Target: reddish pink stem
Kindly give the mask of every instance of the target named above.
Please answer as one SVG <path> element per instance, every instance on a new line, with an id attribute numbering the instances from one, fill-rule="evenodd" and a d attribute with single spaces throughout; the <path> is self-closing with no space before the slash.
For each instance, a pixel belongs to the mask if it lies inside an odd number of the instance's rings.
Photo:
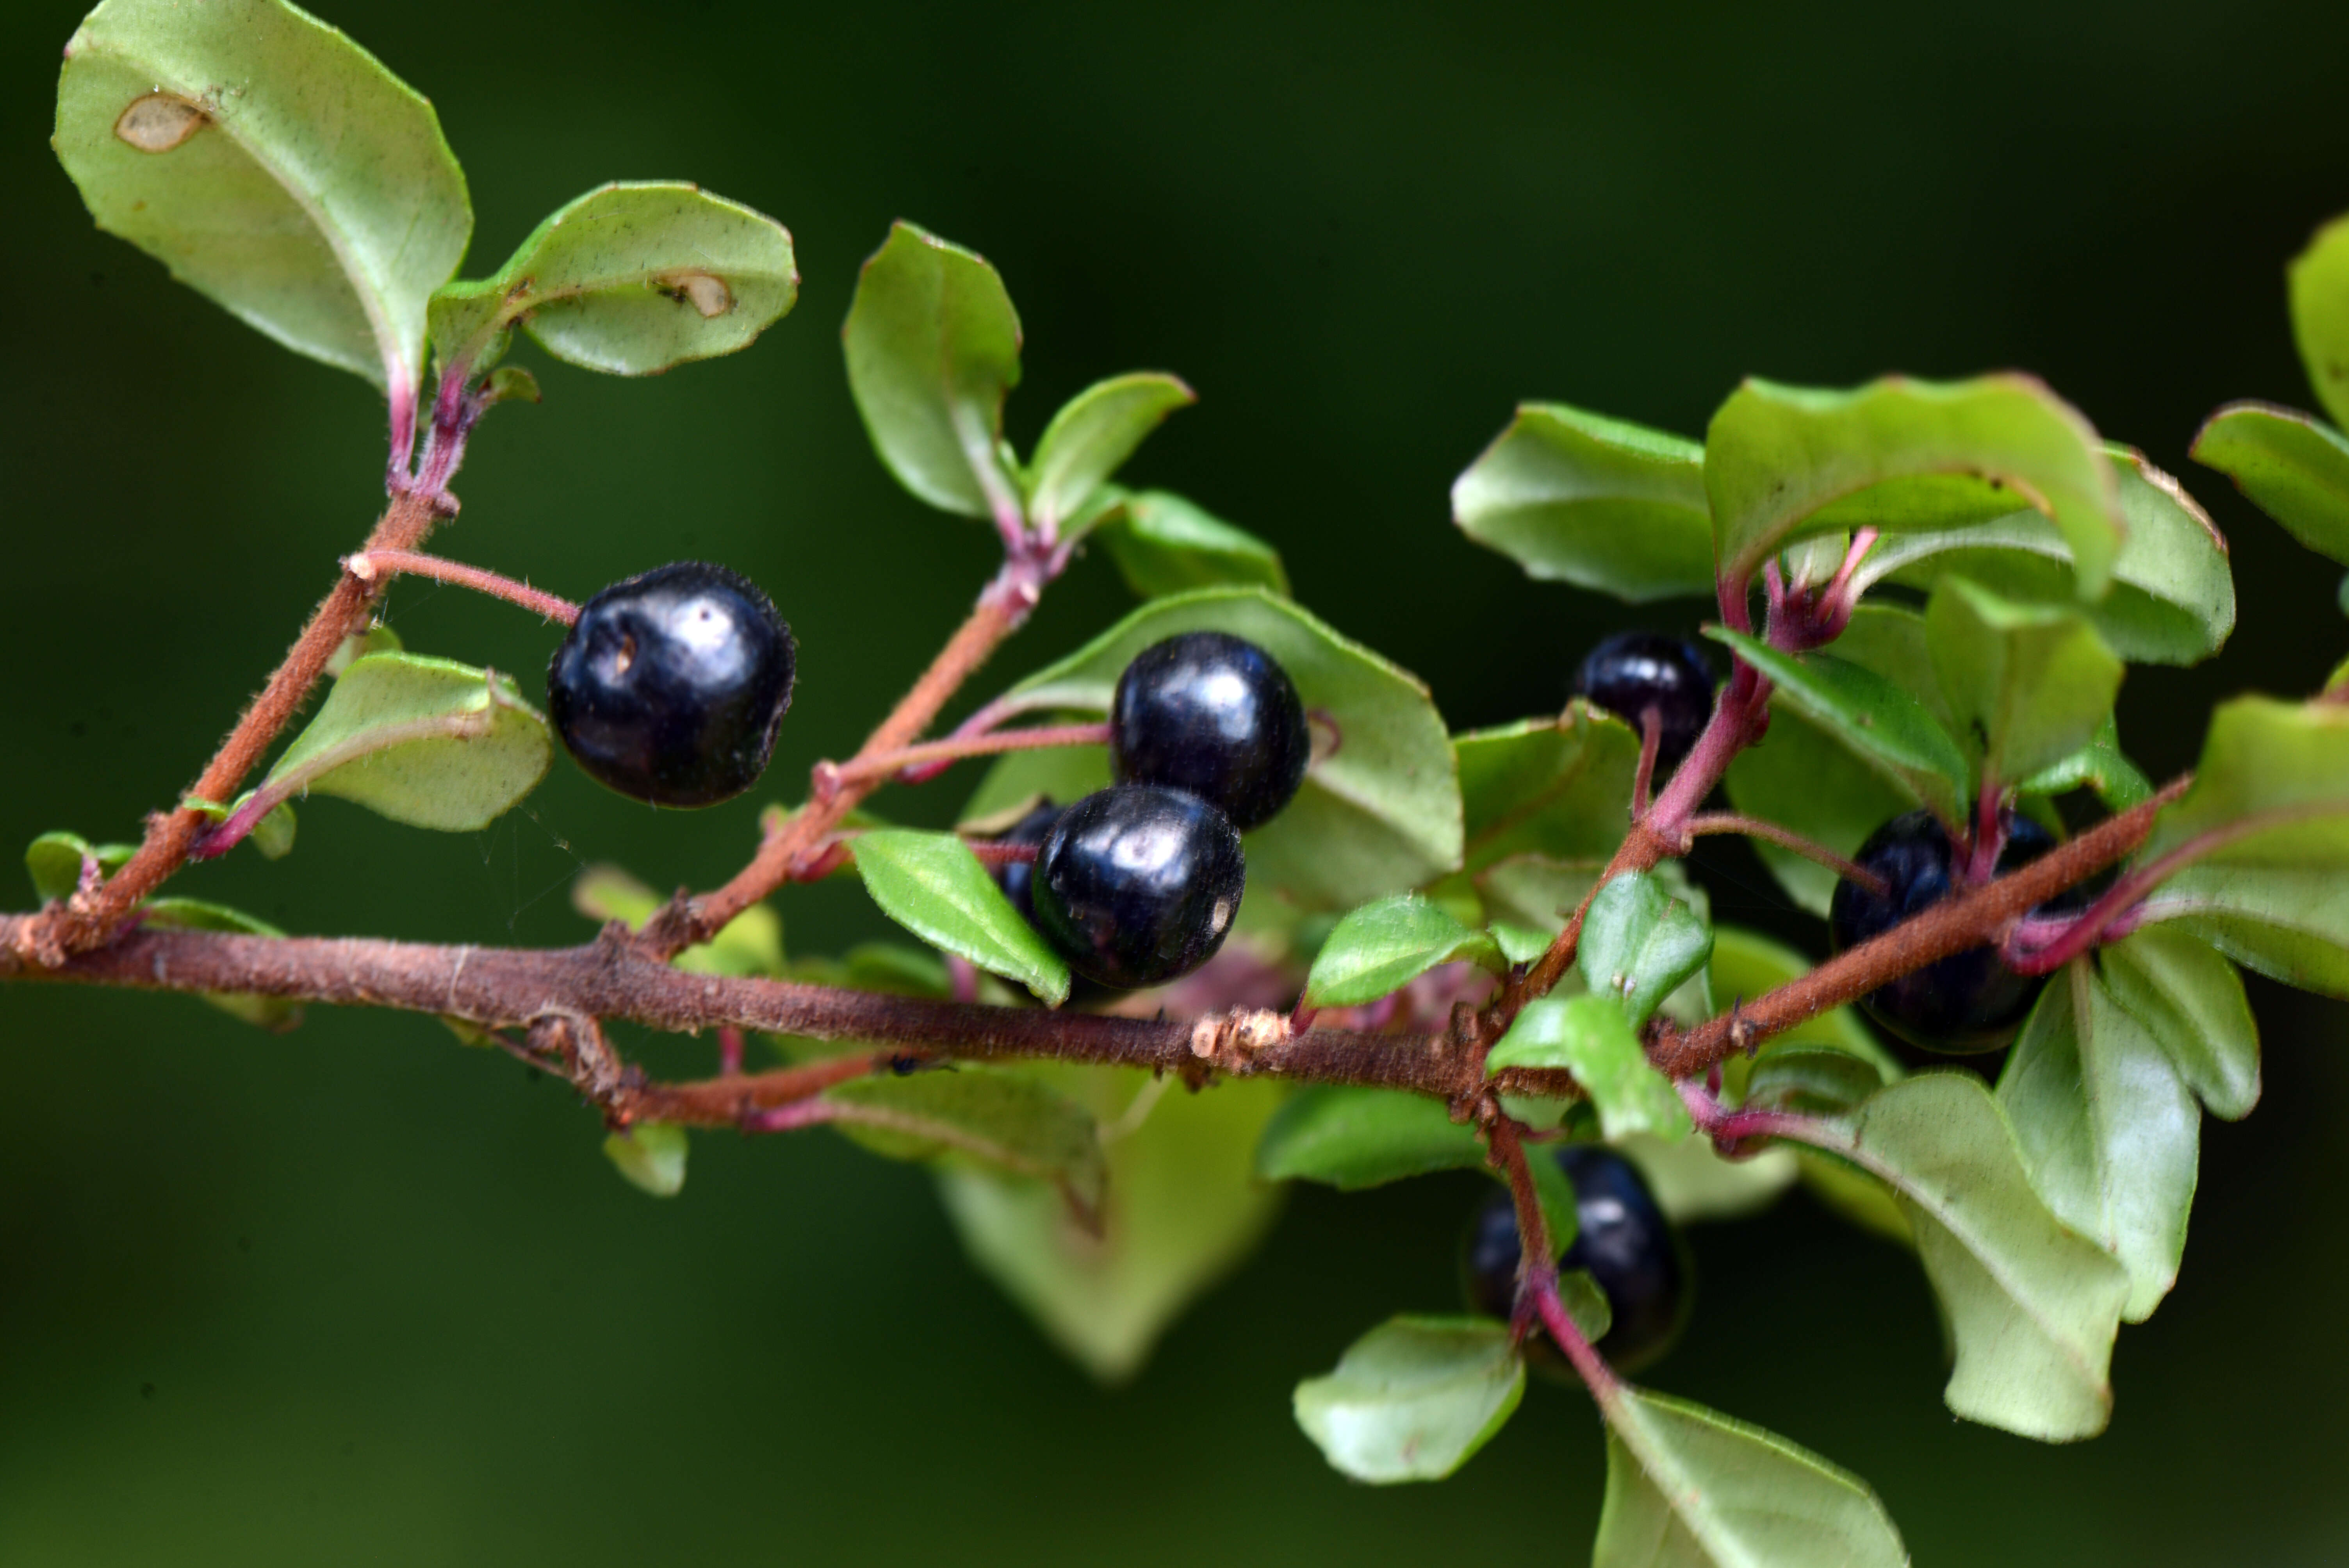
<path id="1" fill-rule="evenodd" d="M 427 577 L 495 596 L 568 626 L 575 624 L 580 610 L 573 603 L 492 572 L 424 553 L 400 550 L 377 549 L 356 554 L 344 561 L 347 571 L 363 582 L 371 582 L 379 575 L 404 574 Z"/>
<path id="2" fill-rule="evenodd" d="M 1104 723 L 1034 727 L 945 738 L 865 756 L 840 765 L 820 764 L 817 779 L 819 791 L 901 774 L 901 782 L 914 782 L 934 777 L 948 763 L 965 758 L 1025 750 L 1108 744 L 1111 727 Z"/>

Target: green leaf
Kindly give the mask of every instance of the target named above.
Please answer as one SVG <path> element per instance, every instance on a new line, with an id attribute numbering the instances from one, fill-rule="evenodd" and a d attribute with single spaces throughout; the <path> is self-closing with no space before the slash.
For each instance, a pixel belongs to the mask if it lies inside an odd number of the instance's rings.
<path id="1" fill-rule="evenodd" d="M 1610 1140 L 1631 1133 L 1651 1132 L 1669 1142 L 1684 1138 L 1691 1127 L 1689 1116 L 1671 1081 L 1649 1063 L 1639 1038 L 1617 998 L 1598 993 L 1568 997 L 1545 996 L 1528 1004 L 1486 1056 L 1487 1075 L 1510 1068 L 1564 1068 L 1572 1073 L 1596 1107 L 1604 1136 Z"/>
<path id="2" fill-rule="evenodd" d="M 1577 697 L 1556 720 L 1532 720 L 1460 735 L 1453 740 L 1464 805 L 1465 867 L 1473 873 L 1506 858 L 1535 853 L 1555 861 L 1607 860 L 1628 831 L 1631 788 L 1640 751 L 1640 738 L 1620 720 Z"/>
<path id="3" fill-rule="evenodd" d="M 1385 996 L 1434 966 L 1467 959 L 1498 971 L 1506 966 L 1492 935 L 1471 929 L 1420 894 L 1403 894 L 1381 900 L 1350 912 L 1338 923 L 1315 956 L 1302 1004 L 1315 1008 L 1360 1006 Z"/>
<path id="4" fill-rule="evenodd" d="M 1721 571 L 1732 580 L 1750 580 L 1773 553 L 1806 536 L 1872 526 L 1888 532 L 1963 528 L 2011 514 L 2017 500 L 2048 515 L 2068 546 L 2083 598 L 2103 596 L 2126 530 L 2115 477 L 2093 429 L 2078 413 L 2032 377 L 2004 373 L 1949 384 L 1889 377 L 1850 391 L 1805 389 L 1750 379 L 1715 412 L 1706 440 L 1704 474 Z"/>
<path id="5" fill-rule="evenodd" d="M 391 397 L 397 446 L 410 428 L 423 363 L 427 299 L 461 260 L 472 225 L 465 182 L 429 103 L 342 33 L 280 0 L 109 0 L 89 14 L 67 46 L 53 146 L 100 225 L 164 262 L 177 277 L 292 349 L 367 377 Z"/>
<path id="6" fill-rule="evenodd" d="M 1172 412 L 1196 401 L 1195 394 L 1179 379 L 1163 373 L 1137 372 L 1100 381 L 1078 394 L 1058 411 L 1040 439 L 1026 476 L 1029 520 L 1049 538 L 1075 538 L 1080 531 L 1063 531 L 1063 524 L 1079 516 L 1099 488 L 1123 465 L 1145 438 Z"/>
<path id="7" fill-rule="evenodd" d="M 1184 1306 L 1248 1255 L 1272 1223 L 1283 1189 L 1257 1181 L 1249 1171 L 1249 1152 L 1280 1098 L 1281 1085 L 1268 1081 L 1227 1081 L 1198 1094 L 1129 1069 L 1054 1068 L 1045 1076 L 1092 1108 L 1117 1134 L 1108 1141 L 1109 1182 L 1098 1234 L 1079 1228 L 1050 1188 L 977 1170 L 945 1169 L 938 1178 L 947 1211 L 973 1262 L 999 1283 L 1060 1347 L 1102 1382 L 1121 1382 L 1138 1370 L 1157 1339 Z"/>
<path id="8" fill-rule="evenodd" d="M 2015 604 L 1957 575 L 1944 575 L 1933 591 L 1926 614 L 1929 645 L 1940 687 L 1960 727 L 1981 748 L 1986 777 L 2004 784 L 2029 778 L 2085 747 L 2110 718 L 2125 668 L 2082 615 L 2051 606 Z"/>
<path id="9" fill-rule="evenodd" d="M 2121 750 L 2114 721 L 2108 715 L 2085 745 L 2014 786 L 2023 795 L 2054 795 L 2085 787 L 2093 789 L 2108 810 L 2117 812 L 2131 808 L 2150 798 L 2154 789 L 2145 776 Z"/>
<path id="10" fill-rule="evenodd" d="M 2336 218 L 2323 227 L 2289 269 L 2290 299 L 2295 335 L 2305 367 L 2321 402 L 2336 424 L 2349 426 L 2349 218 Z"/>
<path id="11" fill-rule="evenodd" d="M 429 333 L 444 375 L 458 367 L 476 377 L 501 359 L 517 325 L 556 358 L 591 370 L 640 376 L 744 348 L 795 303 L 798 279 L 790 233 L 772 219 L 683 181 L 609 183 L 572 201 L 543 222 L 495 275 L 450 285 L 432 295 Z M 505 394 L 536 397 L 536 387 L 509 383 Z"/>
<path id="12" fill-rule="evenodd" d="M 843 332 L 851 388 L 874 448 L 900 483 L 926 503 L 946 511 L 1015 524 L 1022 515 L 1013 479 L 1005 469 L 999 448 L 1002 401 L 1019 377 L 1020 326 L 1000 277 L 982 257 L 901 221 L 863 268 Z"/>
<path id="13" fill-rule="evenodd" d="M 2238 402 L 2220 408 L 2199 431 L 2190 454 L 2196 460 L 2230 476 L 2241 492 L 2305 546 L 2337 562 L 2349 562 L 2349 438 L 2304 412 L 2263 403 Z"/>
<path id="14" fill-rule="evenodd" d="M 1483 1318 L 1402 1316 L 1391 1319 L 1350 1346 L 1332 1373 L 1298 1384 L 1293 1401 L 1295 1418 L 1334 1469 L 1354 1480 L 1378 1484 L 1441 1479 L 1453 1473 L 1498 1431 L 1516 1408 L 1525 1388 L 1525 1366 L 1504 1325 Z"/>
<path id="15" fill-rule="evenodd" d="M 1258 538 L 1214 517 L 1185 499 L 1164 490 L 1131 493 L 1090 532 L 1106 550 L 1127 586 L 1143 598 L 1154 598 L 1206 587 L 1256 584 L 1285 596 L 1290 588 L 1278 552 Z"/>
<path id="16" fill-rule="evenodd" d="M 1907 1568 L 1909 1559 L 1896 1529 L 1874 1493 L 1859 1479 L 1782 1438 L 1689 1402 L 1622 1386 L 1601 1400 L 1609 1429 L 1608 1484 L 1593 1557 L 1593 1568 Z"/>
<path id="17" fill-rule="evenodd" d="M 1264 1181 L 1308 1180 L 1350 1191 L 1445 1170 L 1485 1168 L 1486 1154 L 1472 1126 L 1453 1121 L 1446 1107 L 1436 1099 L 1399 1090 L 1327 1085 L 1308 1088 L 1291 1096 L 1268 1123 L 1254 1155 L 1255 1174 Z"/>
<path id="18" fill-rule="evenodd" d="M 1537 580 L 1559 580 L 1638 603 L 1682 593 L 1710 598 L 1713 593 L 1713 533 L 1705 488 L 1703 448 L 1680 438 L 1560 405 L 1525 404 L 1503 435 L 1456 480 L 1452 492 L 1454 519 L 1469 537 L 1517 561 Z"/>
<path id="19" fill-rule="evenodd" d="M 399 635 L 388 626 L 371 624 L 365 631 L 344 638 L 325 665 L 325 673 L 331 678 L 339 678 L 357 658 L 370 653 L 403 651 L 405 644 Z"/>
<path id="20" fill-rule="evenodd" d="M 781 921 L 771 906 L 761 903 L 750 906 L 706 943 L 685 949 L 670 962 L 686 972 L 733 977 L 781 977 L 785 972 Z M 572 887 L 572 904 L 581 914 L 599 922 L 620 921 L 636 931 L 667 901 L 623 869 L 608 865 L 592 865 L 584 870 Z"/>
<path id="21" fill-rule="evenodd" d="M 94 861 L 99 876 L 109 877 L 136 853 L 138 846 L 128 844 L 93 845 L 79 836 L 67 831 L 50 831 L 35 838 L 26 852 L 26 864 L 39 903 L 69 900 L 78 889 L 86 861 Z"/>
<path id="22" fill-rule="evenodd" d="M 1472 879 L 1496 938 L 1510 962 L 1522 962 L 1547 950 L 1567 919 L 1602 875 L 1607 863 L 1603 858 L 1562 861 L 1536 855 L 1520 855 L 1493 862 Z"/>
<path id="23" fill-rule="evenodd" d="M 889 1159 L 916 1161 L 955 1158 L 1022 1177 L 1050 1181 L 1081 1214 L 1092 1217 L 1101 1202 L 1108 1175 L 1093 1116 L 1089 1111 L 1034 1075 L 1016 1070 L 967 1065 L 905 1077 L 884 1075 L 851 1079 L 824 1092 L 831 1121 L 860 1143 Z"/>
<path id="24" fill-rule="evenodd" d="M 1012 904 L 965 841 L 953 834 L 874 829 L 857 837 L 853 845 L 856 866 L 875 903 L 894 921 L 940 949 L 963 957 L 983 970 L 1019 981 L 1050 1006 L 1058 1006 L 1067 995 L 1071 981 L 1068 967 Z"/>
<path id="25" fill-rule="evenodd" d="M 1634 1029 L 1645 1024 L 1666 996 L 1703 968 L 1713 948 L 1709 924 L 1688 903 L 1674 899 L 1656 876 L 1631 872 L 1609 881 L 1595 895 L 1586 916 L 1578 948 L 1578 965 L 1593 992 L 1617 999 Z"/>
<path id="26" fill-rule="evenodd" d="M 2213 1114 L 2230 1121 L 2246 1116 L 2259 1100 L 2261 1079 L 2257 1028 L 2240 977 L 2234 965 L 2206 944 L 2173 925 L 2153 925 L 2098 952 L 2097 962 L 2102 985 L 2167 1055 L 2185 1083 Z"/>
<path id="27" fill-rule="evenodd" d="M 2300 987 L 2349 997 L 2349 704 L 2325 700 L 2296 705 L 2252 696 L 2221 705 L 2214 714 L 2191 789 L 2158 815 L 2134 863 L 2144 867 L 2174 855 L 2181 868 L 2160 884 L 2145 905 L 2146 922 L 2170 920 L 2247 967 Z"/>
<path id="28" fill-rule="evenodd" d="M 2127 534 L 2113 567 L 2113 584 L 2098 602 L 2079 607 L 2113 651 L 2130 661 L 2190 665 L 2219 650 L 2233 628 L 2237 610 L 2226 542 L 2208 515 L 2177 480 L 2128 447 L 2108 444 L 2105 449 L 2116 480 Z M 2007 598 L 2027 603 L 2076 604 L 2080 595 L 2068 544 L 2046 517 L 2026 506 L 1992 520 L 1949 531 L 1895 533 L 1878 541 L 1853 576 L 1854 587 L 1863 593 L 1883 580 L 1929 592 L 1943 573 L 1955 572 Z"/>
<path id="29" fill-rule="evenodd" d="M 2098 1243 L 2127 1271 L 2131 1287 L 2123 1316 L 2133 1323 L 2147 1318 L 2174 1284 L 2182 1255 L 2199 1162 L 2199 1110 L 2172 1061 L 2146 1027 L 2118 1002 L 2087 961 L 2079 960 L 2050 977 L 2001 1075 L 1996 1094 L 2014 1130 L 2033 1184 L 2058 1219 Z"/>
<path id="30" fill-rule="evenodd" d="M 1744 1109 L 1795 1112 L 1808 1115 L 1837 1115 L 1847 1111 L 1883 1087 L 1884 1077 L 1870 1060 L 1858 1055 L 1829 1047 L 1788 1043 L 1775 1039 L 1753 1058 L 1740 1101 Z"/>
<path id="31" fill-rule="evenodd" d="M 641 1122 L 624 1131 L 612 1132 L 603 1140 L 602 1150 L 622 1175 L 633 1185 L 657 1198 L 674 1197 L 681 1191 L 687 1173 L 688 1141 L 685 1128 L 667 1123 Z"/>
<path id="32" fill-rule="evenodd" d="M 508 678 L 451 661 L 402 653 L 362 656 L 336 682 L 315 717 L 278 759 L 257 794 L 273 803 L 306 791 L 346 799 L 408 826 L 468 832 L 485 827 L 526 795 L 545 776 L 553 748 L 545 719 L 527 705 Z"/>
<path id="33" fill-rule="evenodd" d="M 285 934 L 278 927 L 228 906 L 188 898 L 168 897 L 150 900 L 139 909 L 141 924 L 158 929 L 218 932 L 275 938 Z M 198 993 L 208 1005 L 243 1021 L 273 1033 L 285 1033 L 302 1023 L 304 1013 L 301 1004 L 292 999 L 253 993 Z"/>
<path id="34" fill-rule="evenodd" d="M 1707 634 L 1729 645 L 1774 682 L 1787 704 L 1842 740 L 1899 789 L 1924 802 L 1946 821 L 1964 821 L 1970 792 L 1966 758 L 1956 741 L 1916 696 L 1877 672 L 1827 652 L 1789 656 L 1752 637 L 1715 625 Z"/>
<path id="35" fill-rule="evenodd" d="M 1614 1146 L 1638 1167 L 1662 1212 L 1676 1224 L 1741 1218 L 1768 1207 L 1798 1178 L 1798 1158 L 1791 1150 L 1774 1148 L 1731 1161 L 1721 1156 L 1708 1139 L 1692 1138 L 1670 1144 L 1646 1135 L 1634 1135 Z"/>
<path id="36" fill-rule="evenodd" d="M 1117 677 L 1136 653 L 1165 638 L 1191 630 L 1218 629 L 1256 643 L 1283 665 L 1309 711 L 1326 717 L 1341 737 L 1337 751 L 1313 765 L 1298 796 L 1278 819 L 1247 837 L 1250 901 L 1267 892 L 1309 908 L 1348 908 L 1402 888 L 1421 885 L 1459 866 L 1462 806 L 1444 727 L 1423 684 L 1288 602 L 1259 589 L 1225 587 L 1154 600 L 1073 655 L 1016 684 L 1003 699 L 1014 712 L 1106 714 Z M 997 764 L 964 810 L 965 820 L 979 819 L 1040 793 L 1069 800 L 1108 782 L 1104 748 L 1076 748 L 1011 755 Z"/>
<path id="37" fill-rule="evenodd" d="M 1956 1363 L 1944 1398 L 1959 1416 L 2048 1442 L 2092 1437 L 2104 1429 L 2110 1414 L 2109 1357 L 2130 1284 L 2125 1271 L 2093 1243 L 2064 1226 L 2034 1191 L 2007 1119 L 1979 1078 L 1965 1071 L 1923 1073 L 1886 1088 L 1842 1119 L 1806 1121 L 1786 1135 L 1848 1160 L 1895 1190 L 1954 1342 Z"/>
<path id="38" fill-rule="evenodd" d="M 1737 754 L 1723 780 L 1732 804 L 1739 812 L 1777 823 L 1849 859 L 1878 826 L 1918 805 L 1915 796 L 1883 772 L 1858 758 L 1839 732 L 1813 723 L 1775 693 L 1769 730 L 1760 742 Z M 1798 906 L 1824 919 L 1837 879 L 1835 872 L 1795 852 L 1759 840 L 1752 841 L 1755 851 Z"/>

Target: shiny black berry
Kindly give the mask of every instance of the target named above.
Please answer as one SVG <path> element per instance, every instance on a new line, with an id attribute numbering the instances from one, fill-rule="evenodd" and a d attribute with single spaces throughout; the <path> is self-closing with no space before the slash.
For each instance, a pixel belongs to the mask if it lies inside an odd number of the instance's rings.
<path id="1" fill-rule="evenodd" d="M 2003 965 L 1992 946 L 1979 946 L 1938 961 L 1862 996 L 1859 1006 L 1887 1030 L 1915 1046 L 1941 1054 L 1969 1055 L 1997 1050 L 2010 1042 L 2043 984 L 2041 977 L 2020 975 Z M 1854 858 L 1888 885 L 1885 896 L 1846 880 L 1837 882 L 1830 904 L 1830 939 L 1838 953 L 1880 934 L 1950 896 L 1959 882 L 1951 840 L 1938 819 L 1921 809 L 1893 819 L 1872 834 Z M 2012 820 L 1995 871 L 2003 875 L 2047 852 L 2055 842 L 2045 828 L 2019 815 Z M 2037 907 L 2036 913 L 2060 913 L 2080 906 L 2090 894 L 2075 888 Z"/>
<path id="2" fill-rule="evenodd" d="M 1678 1337 L 1688 1315 L 1691 1270 L 1684 1247 L 1634 1165 L 1609 1149 L 1578 1144 L 1563 1147 L 1556 1157 L 1575 1185 L 1578 1234 L 1560 1262 L 1561 1271 L 1588 1270 L 1609 1302 L 1613 1323 L 1595 1346 L 1619 1371 L 1632 1372 L 1659 1359 Z M 1462 1272 L 1465 1300 L 1478 1313 L 1506 1319 L 1513 1310 L 1521 1253 L 1512 1202 L 1506 1192 L 1495 1192 L 1479 1207 L 1463 1243 Z"/>
<path id="3" fill-rule="evenodd" d="M 1240 830 L 1253 830 L 1277 815 L 1297 793 L 1310 761 L 1311 736 L 1302 702 L 1285 670 L 1263 648 L 1220 632 L 1194 632 L 1156 643 L 1134 657 L 1118 679 L 1110 715 L 1112 771 L 1118 782 L 1154 785 L 1186 791 L 1214 805 Z"/>
<path id="4" fill-rule="evenodd" d="M 751 582 L 721 566 L 681 562 L 612 584 L 588 600 L 548 668 L 548 712 L 568 751 L 588 774 L 624 795 L 662 806 L 699 808 L 747 790 L 763 773 L 793 689 L 794 651 L 790 630 L 765 594 Z"/>
<path id="5" fill-rule="evenodd" d="M 1660 725 L 1659 766 L 1666 769 L 1686 756 L 1711 717 L 1714 697 L 1714 674 L 1701 646 L 1689 639 L 1633 630 L 1609 636 L 1592 648 L 1577 670 L 1572 692 L 1622 718 L 1637 732 L 1642 729 L 1644 711 L 1653 707 Z"/>
<path id="6" fill-rule="evenodd" d="M 1046 797 L 1014 824 L 990 841 L 1002 845 L 1040 847 L 1067 809 L 1057 806 Z M 1032 862 L 1011 861 L 995 867 L 992 873 L 1009 902 L 1033 924 L 1036 921 L 1032 895 Z"/>
<path id="7" fill-rule="evenodd" d="M 1196 969 L 1218 950 L 1239 908 L 1245 883 L 1245 863 L 1237 832 L 1219 810 L 1193 795 L 1153 786 L 1120 785 L 1092 794 L 1066 810 L 1043 840 L 1030 882 L 1035 925 L 1079 974 L 1107 985 L 1131 989 L 1164 984 Z"/>

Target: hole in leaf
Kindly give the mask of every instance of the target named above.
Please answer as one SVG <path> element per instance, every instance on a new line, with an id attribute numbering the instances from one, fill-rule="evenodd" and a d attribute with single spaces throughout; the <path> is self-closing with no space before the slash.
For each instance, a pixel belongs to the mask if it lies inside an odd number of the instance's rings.
<path id="1" fill-rule="evenodd" d="M 175 95 L 157 90 L 133 100 L 119 115 L 113 129 L 118 139 L 140 151 L 162 154 L 178 147 L 211 121 L 202 110 Z"/>
<path id="2" fill-rule="evenodd" d="M 691 305 L 706 319 L 725 315 L 734 307 L 734 299 L 725 281 L 712 274 L 696 271 L 686 271 L 670 274 L 663 286 L 663 292 Z"/>

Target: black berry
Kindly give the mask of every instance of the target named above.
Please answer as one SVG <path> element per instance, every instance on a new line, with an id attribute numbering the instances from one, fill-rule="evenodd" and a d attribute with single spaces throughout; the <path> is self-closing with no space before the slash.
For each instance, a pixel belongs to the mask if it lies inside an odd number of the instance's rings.
<path id="1" fill-rule="evenodd" d="M 1239 908 L 1245 883 L 1245 863 L 1237 832 L 1219 810 L 1189 793 L 1150 786 L 1120 785 L 1092 794 L 1066 810 L 1044 839 L 1030 881 L 1035 925 L 1079 974 L 1104 985 L 1131 989 L 1162 984 L 1195 970 L 1219 948 Z"/>
<path id="2" fill-rule="evenodd" d="M 1866 995 L 1858 1004 L 1878 1024 L 1914 1046 L 1947 1055 L 1995 1051 L 2009 1043 L 2044 982 L 2008 969 L 1992 947 L 1980 946 L 1941 959 Z M 1863 845 L 1855 860 L 1888 884 L 1885 896 L 1846 880 L 1837 882 L 1830 904 L 1830 939 L 1838 953 L 1880 934 L 1950 896 L 1960 882 L 1951 839 L 1931 812 L 1919 809 L 1883 824 Z M 2027 817 L 2012 818 L 1995 871 L 2003 875 L 2047 852 L 2055 843 L 2048 830 Z M 2061 913 L 2083 904 L 2088 891 L 2075 889 L 2037 907 L 2038 913 Z"/>
<path id="3" fill-rule="evenodd" d="M 1714 674 L 1701 646 L 1689 639 L 1633 630 L 1609 636 L 1591 649 L 1576 672 L 1573 692 L 1624 719 L 1635 732 L 1642 731 L 1644 712 L 1651 707 L 1657 712 L 1660 730 L 1659 768 L 1668 768 L 1686 756 L 1710 718 L 1714 700 Z"/>
<path id="4" fill-rule="evenodd" d="M 718 803 L 748 789 L 763 773 L 793 689 L 794 651 L 789 628 L 758 586 L 725 567 L 681 562 L 612 584 L 588 600 L 548 668 L 548 712 L 567 749 L 588 774 L 624 795 L 662 806 L 698 807 Z"/>
<path id="5" fill-rule="evenodd" d="M 1267 652 L 1245 640 L 1219 632 L 1195 632 L 1157 643 L 1135 656 L 1118 679 L 1111 713 L 1112 775 L 1119 782 L 1153 785 L 1186 791 L 1214 805 L 1240 830 L 1253 830 L 1278 813 L 1297 793 L 1310 760 L 1311 736 L 1302 702 L 1286 672 Z"/>
<path id="6" fill-rule="evenodd" d="M 1040 848 L 1051 829 L 1066 810 L 1046 798 L 992 841 L 1003 845 Z M 1032 924 L 1036 923 L 1032 892 L 1032 862 L 1011 861 L 994 867 L 993 875 L 1010 903 Z"/>
<path id="7" fill-rule="evenodd" d="M 1575 1185 L 1578 1234 L 1558 1265 L 1562 1271 L 1588 1270 L 1609 1302 L 1613 1323 L 1595 1346 L 1619 1371 L 1634 1371 L 1660 1358 L 1677 1338 L 1688 1315 L 1690 1268 L 1683 1246 L 1634 1165 L 1609 1148 L 1576 1144 L 1558 1150 L 1557 1158 Z M 1496 1192 L 1478 1207 L 1463 1244 L 1462 1269 L 1464 1297 L 1473 1310 L 1506 1319 L 1513 1310 L 1521 1251 L 1512 1201 L 1506 1192 Z"/>

